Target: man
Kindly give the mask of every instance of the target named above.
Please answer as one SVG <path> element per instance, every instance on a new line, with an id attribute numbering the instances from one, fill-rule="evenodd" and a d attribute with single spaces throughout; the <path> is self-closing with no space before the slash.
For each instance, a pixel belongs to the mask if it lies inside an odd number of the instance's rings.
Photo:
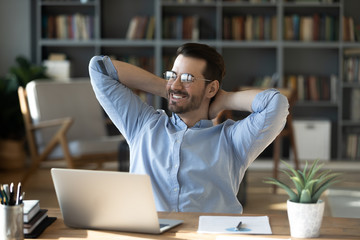
<path id="1" fill-rule="evenodd" d="M 178 48 L 177 57 L 171 70 L 166 71 L 163 79 L 135 66 L 120 61 L 112 60 L 108 57 L 94 56 L 90 62 L 89 68 L 91 80 L 97 98 L 114 123 L 126 139 L 130 148 L 130 173 L 148 174 L 151 178 L 157 210 L 164 211 L 242 213 L 242 207 L 236 196 L 241 181 L 247 168 L 254 160 L 275 138 L 283 128 L 288 112 L 288 103 L 286 98 L 274 89 L 264 91 L 256 90 L 229 92 L 220 89 L 220 84 L 225 73 L 223 58 L 212 48 L 204 44 L 188 43 Z M 173 113 L 170 117 L 162 110 L 156 110 L 144 103 L 129 89 L 132 88 L 139 89 L 166 98 L 168 102 L 168 108 Z M 239 121 L 228 120 L 221 124 L 214 126 L 211 120 L 225 109 L 230 110 L 239 110 L 253 112 L 246 119 Z"/>

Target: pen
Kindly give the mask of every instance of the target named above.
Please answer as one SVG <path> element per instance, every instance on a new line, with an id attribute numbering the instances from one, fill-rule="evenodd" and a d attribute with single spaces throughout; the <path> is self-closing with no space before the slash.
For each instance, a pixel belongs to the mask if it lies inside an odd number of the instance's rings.
<path id="1" fill-rule="evenodd" d="M 8 206 L 9 205 L 15 205 L 15 197 L 14 188 L 14 184 L 12 181 L 10 184 L 9 202 Z"/>
<path id="2" fill-rule="evenodd" d="M 242 221 L 240 221 L 238 225 L 234 228 L 236 228 L 236 230 L 240 231 L 242 223 Z"/>
<path id="3" fill-rule="evenodd" d="M 26 192 L 23 192 L 20 197 L 19 200 L 19 204 L 22 204 L 24 199 L 25 193 Z"/>
<path id="4" fill-rule="evenodd" d="M 6 201 L 8 205 L 10 195 L 9 190 L 9 185 L 7 184 L 3 184 L 3 190 L 5 194 L 6 198 Z"/>
<path id="5" fill-rule="evenodd" d="M 16 204 L 17 205 L 21 204 L 20 203 L 20 199 L 21 189 L 21 182 L 19 182 L 17 188 Z"/>
<path id="6" fill-rule="evenodd" d="M 1 190 L 0 190 L 0 204 L 5 204 L 5 203 L 3 203 L 3 192 L 2 192 L 2 188 L 1 188 Z M 2 186 L 1 186 L 2 187 Z"/>
<path id="7" fill-rule="evenodd" d="M 8 200 L 6 191 L 3 185 L 1 185 L 1 190 L 3 197 L 3 204 L 6 205 L 8 204 Z"/>

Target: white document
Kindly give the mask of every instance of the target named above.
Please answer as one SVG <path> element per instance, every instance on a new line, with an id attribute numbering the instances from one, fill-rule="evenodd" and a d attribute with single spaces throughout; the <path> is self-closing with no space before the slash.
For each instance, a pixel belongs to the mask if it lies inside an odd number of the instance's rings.
<path id="1" fill-rule="evenodd" d="M 291 239 L 269 238 L 257 238 L 241 236 L 242 237 L 238 236 L 218 236 L 217 235 L 216 240 L 291 240 Z"/>
<path id="2" fill-rule="evenodd" d="M 268 216 L 200 216 L 199 219 L 198 233 L 204 233 L 225 234 L 272 234 Z M 237 227 L 240 221 L 242 222 L 241 227 L 238 231 Z"/>

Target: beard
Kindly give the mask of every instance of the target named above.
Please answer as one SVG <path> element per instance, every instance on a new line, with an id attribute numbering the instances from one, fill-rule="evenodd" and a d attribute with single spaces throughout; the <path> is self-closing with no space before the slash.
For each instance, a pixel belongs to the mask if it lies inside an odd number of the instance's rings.
<path id="1" fill-rule="evenodd" d="M 172 112 L 178 114 L 182 114 L 199 109 L 200 105 L 201 107 L 202 100 L 204 96 L 204 92 L 201 93 L 201 94 L 194 96 L 189 96 L 186 92 L 174 91 L 170 90 L 169 92 L 168 90 L 168 109 Z M 180 94 L 185 96 L 189 98 L 187 98 L 187 103 L 186 105 L 182 103 L 182 104 L 179 105 L 179 103 L 175 101 L 171 101 L 170 96 L 172 94 Z"/>

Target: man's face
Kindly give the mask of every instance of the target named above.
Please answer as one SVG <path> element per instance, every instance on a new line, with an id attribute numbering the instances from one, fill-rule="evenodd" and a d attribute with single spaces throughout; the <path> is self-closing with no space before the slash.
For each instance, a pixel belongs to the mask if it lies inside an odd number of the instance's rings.
<path id="1" fill-rule="evenodd" d="M 183 114 L 191 112 L 195 112 L 200 108 L 203 103 L 205 90 L 205 81 L 200 79 L 202 79 L 205 77 L 201 74 L 205 68 L 206 64 L 205 60 L 188 57 L 184 57 L 183 55 L 179 55 L 176 59 L 173 66 L 172 71 L 176 73 L 177 77 L 175 81 L 171 84 L 167 84 L 168 102 L 168 109 L 172 112 L 179 114 Z M 185 88 L 184 84 L 180 80 L 180 75 L 184 73 L 188 73 L 192 75 L 196 78 L 189 86 Z"/>

